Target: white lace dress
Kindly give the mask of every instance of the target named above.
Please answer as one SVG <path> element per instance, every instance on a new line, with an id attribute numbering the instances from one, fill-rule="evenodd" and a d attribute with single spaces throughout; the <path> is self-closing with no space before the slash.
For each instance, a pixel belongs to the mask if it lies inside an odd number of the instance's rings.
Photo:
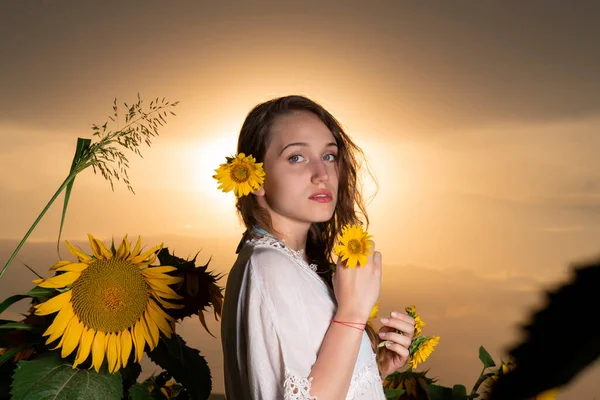
<path id="1" fill-rule="evenodd" d="M 309 374 L 316 360 L 318 351 L 336 309 L 334 294 L 315 272 L 316 266 L 307 264 L 301 252 L 295 252 L 272 236 L 264 236 L 246 241 L 227 279 L 221 327 L 221 333 L 223 349 L 226 398 L 230 400 L 253 399 L 311 399 Z M 345 399 L 367 400 L 385 399 L 382 384 L 368 336 L 364 331 L 348 394 Z"/>

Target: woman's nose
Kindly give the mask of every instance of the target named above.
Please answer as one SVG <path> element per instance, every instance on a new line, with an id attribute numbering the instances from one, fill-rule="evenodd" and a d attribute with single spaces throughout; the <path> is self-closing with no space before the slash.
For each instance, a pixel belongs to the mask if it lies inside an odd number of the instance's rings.
<path id="1" fill-rule="evenodd" d="M 314 164 L 314 168 L 312 172 L 312 179 L 313 183 L 322 182 L 327 182 L 329 179 L 329 173 L 327 169 L 326 164 L 325 162 L 318 162 Z"/>

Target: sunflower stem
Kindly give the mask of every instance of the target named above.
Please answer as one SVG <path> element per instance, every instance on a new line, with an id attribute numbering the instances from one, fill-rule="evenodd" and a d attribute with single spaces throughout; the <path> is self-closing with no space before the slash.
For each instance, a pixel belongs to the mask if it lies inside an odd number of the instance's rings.
<path id="1" fill-rule="evenodd" d="M 77 172 L 73 172 L 67 177 L 58 189 L 42 211 L 27 232 L 14 251 L 10 257 L 0 273 L 0 280 L 8 268 L 12 261 L 15 257 L 30 235 L 47 211 L 56 199 L 60 194 L 75 177 L 77 174 Z"/>
<path id="2" fill-rule="evenodd" d="M 488 367 L 484 367 L 479 377 L 474 386 L 470 395 L 469 396 L 470 398 L 474 398 L 473 396 L 478 392 L 480 385 L 484 382 L 489 378 L 495 374 L 491 373 L 484 374 L 485 370 Z"/>

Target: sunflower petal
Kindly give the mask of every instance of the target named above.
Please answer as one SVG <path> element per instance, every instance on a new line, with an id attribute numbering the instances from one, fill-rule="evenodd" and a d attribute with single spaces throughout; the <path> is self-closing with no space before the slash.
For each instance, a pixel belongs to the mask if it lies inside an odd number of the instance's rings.
<path id="1" fill-rule="evenodd" d="M 127 234 L 126 234 L 117 250 L 116 255 L 117 259 L 124 259 L 126 255 L 130 254 L 129 253 L 129 242 L 127 238 Z"/>
<path id="2" fill-rule="evenodd" d="M 70 302 L 72 296 L 72 292 L 73 291 L 69 290 L 61 294 L 55 296 L 41 304 L 34 306 L 36 309 L 35 314 L 40 316 L 49 314 L 60 311 L 66 304 Z"/>
<path id="3" fill-rule="evenodd" d="M 69 302 L 67 305 L 62 308 L 54 319 L 53 322 L 44 333 L 42 336 L 49 336 L 46 342 L 46 345 L 54 341 L 63 335 L 71 319 L 75 317 L 75 315 L 71 306 Z"/>
<path id="4" fill-rule="evenodd" d="M 61 260 L 55 264 L 50 268 L 50 272 L 51 271 L 57 270 L 56 269 L 72 263 L 72 261 L 65 260 Z"/>
<path id="5" fill-rule="evenodd" d="M 131 261 L 134 264 L 142 263 L 149 257 L 155 254 L 158 250 L 162 249 L 163 245 L 162 244 L 157 246 L 156 246 L 145 252 L 133 258 Z"/>
<path id="6" fill-rule="evenodd" d="M 158 311 L 159 307 L 155 305 L 148 308 L 148 313 L 151 318 L 154 322 L 157 327 L 170 339 L 172 331 L 165 317 L 166 315 L 162 310 Z M 152 299 L 149 303 L 155 303 Z"/>
<path id="7" fill-rule="evenodd" d="M 101 331 L 97 331 L 92 344 L 92 364 L 96 372 L 100 372 L 100 368 L 104 359 L 105 355 L 105 347 L 106 335 Z"/>
<path id="8" fill-rule="evenodd" d="M 145 342 L 142 325 L 142 321 L 141 319 L 134 325 L 133 332 L 133 336 L 136 353 L 135 356 L 134 361 L 139 363 L 142 359 L 144 351 L 145 346 Z"/>
<path id="9" fill-rule="evenodd" d="M 138 238 L 135 246 L 134 249 L 127 258 L 127 261 L 129 261 L 136 257 L 139 253 L 141 248 L 141 236 L 138 236 Z"/>
<path id="10" fill-rule="evenodd" d="M 86 361 L 91 351 L 93 340 L 94 340 L 95 332 L 92 328 L 87 328 L 89 329 L 84 328 L 84 331 L 81 337 L 79 346 L 75 361 L 72 368 L 76 368 L 80 364 Z"/>
<path id="11" fill-rule="evenodd" d="M 149 306 L 153 309 L 153 311 L 164 319 L 168 321 L 175 321 L 175 318 L 174 318 L 168 314 L 161 308 L 157 302 L 150 298 L 148 302 Z"/>
<path id="12" fill-rule="evenodd" d="M 113 255 L 111 251 L 107 248 L 106 247 L 103 242 L 98 239 L 94 238 L 91 234 L 88 234 L 88 238 L 95 255 L 98 259 L 105 259 L 109 260 L 111 259 Z"/>
<path id="13" fill-rule="evenodd" d="M 69 264 L 59 267 L 56 268 L 55 271 L 60 272 L 64 271 L 81 272 L 88 268 L 90 264 L 86 263 L 69 263 Z"/>
<path id="14" fill-rule="evenodd" d="M 166 285 L 162 284 L 160 280 L 152 279 L 147 279 L 146 281 L 148 285 L 162 297 L 166 298 L 175 299 L 182 299 L 183 297 L 179 295 L 172 289 Z"/>
<path id="15" fill-rule="evenodd" d="M 120 330 L 116 335 L 116 344 L 117 358 L 116 365 L 114 371 L 114 372 L 118 371 L 121 367 L 121 336 L 122 332 Z"/>
<path id="16" fill-rule="evenodd" d="M 61 352 L 61 357 L 64 358 L 68 357 L 74 350 L 78 345 L 84 329 L 84 325 L 79 320 L 77 317 L 71 318 L 71 320 L 64 334 L 64 341 Z"/>
<path id="17" fill-rule="evenodd" d="M 181 283 L 184 279 L 182 277 L 168 276 L 170 275 L 161 274 L 157 274 L 145 273 L 146 269 L 145 269 L 141 271 L 144 276 L 148 279 L 153 279 L 160 280 L 160 284 L 167 285 L 172 285 L 177 283 Z"/>
<path id="18" fill-rule="evenodd" d="M 150 267 L 143 270 L 143 272 L 145 272 L 155 274 L 163 274 L 177 270 L 177 268 L 172 266 L 159 266 L 155 267 Z"/>
<path id="19" fill-rule="evenodd" d="M 59 345 L 57 345 L 53 348 L 51 348 L 51 350 L 55 350 L 63 346 L 64 341 L 65 339 L 65 335 L 62 335 L 60 340 L 58 344 Z"/>
<path id="20" fill-rule="evenodd" d="M 184 308 L 184 304 L 174 304 L 166 301 L 159 297 L 158 293 L 153 292 L 152 294 L 155 299 L 161 304 L 161 306 L 167 309 L 179 309 Z"/>
<path id="21" fill-rule="evenodd" d="M 121 352 L 120 357 L 121 363 L 124 369 L 128 362 L 131 353 L 132 347 L 132 338 L 128 328 L 121 332 L 120 341 Z"/>
<path id="22" fill-rule="evenodd" d="M 148 308 L 144 314 L 144 317 L 149 328 L 150 333 L 152 334 L 155 345 L 158 345 L 160 334 L 159 326 L 158 325 L 152 317 Z"/>
<path id="23" fill-rule="evenodd" d="M 149 340 L 147 340 L 150 346 L 150 349 L 153 350 L 157 346 L 158 342 L 159 335 L 159 331 L 158 327 L 150 317 L 147 311 L 143 313 L 143 318 L 146 330 L 145 332 L 149 335 Z"/>
<path id="24" fill-rule="evenodd" d="M 363 255 L 359 255 L 358 257 L 358 261 L 362 267 L 368 263 L 368 259 L 367 257 Z"/>
<path id="25" fill-rule="evenodd" d="M 119 355 L 117 351 L 116 340 L 117 342 L 117 335 L 114 333 L 110 333 L 108 336 L 107 358 L 108 364 L 108 368 L 110 373 L 114 373 L 115 369 Z"/>
<path id="26" fill-rule="evenodd" d="M 356 257 L 350 257 L 347 262 L 347 267 L 350 268 L 355 268 L 357 264 L 357 260 L 358 261 Z"/>
<path id="27" fill-rule="evenodd" d="M 68 251 L 79 259 L 79 261 L 86 262 L 91 262 L 92 258 L 80 250 L 71 245 L 68 241 L 65 240 L 66 248 L 67 246 Z"/>
<path id="28" fill-rule="evenodd" d="M 142 268 L 154 263 L 155 262 L 157 258 L 157 254 L 152 254 L 149 258 L 143 261 L 144 262 L 137 263 L 138 267 Z"/>
<path id="29" fill-rule="evenodd" d="M 37 285 L 44 288 L 61 288 L 71 284 L 79 278 L 81 274 L 80 272 L 66 272 L 47 279 Z"/>

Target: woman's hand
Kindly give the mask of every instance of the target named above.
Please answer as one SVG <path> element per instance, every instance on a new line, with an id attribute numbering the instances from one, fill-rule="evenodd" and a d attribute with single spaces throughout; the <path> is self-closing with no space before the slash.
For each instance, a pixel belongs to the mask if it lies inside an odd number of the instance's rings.
<path id="1" fill-rule="evenodd" d="M 409 348 L 413 338 L 415 329 L 415 320 L 405 312 L 399 312 L 395 311 L 390 314 L 390 318 L 382 318 L 380 322 L 384 325 L 379 329 L 379 336 L 381 340 L 388 341 L 383 350 L 379 350 L 384 352 L 382 373 L 384 378 L 406 365 L 409 360 Z"/>
<path id="2" fill-rule="evenodd" d="M 367 257 L 368 261 L 365 266 L 352 268 L 347 268 L 341 260 L 341 257 L 337 259 L 336 271 L 333 277 L 333 283 L 334 291 L 338 304 L 338 308 L 335 318 L 340 320 L 352 322 L 366 323 L 370 314 L 372 308 L 379 297 L 381 282 L 381 273 L 382 257 L 380 252 L 375 251 L 375 243 L 371 240 L 373 253 Z"/>

